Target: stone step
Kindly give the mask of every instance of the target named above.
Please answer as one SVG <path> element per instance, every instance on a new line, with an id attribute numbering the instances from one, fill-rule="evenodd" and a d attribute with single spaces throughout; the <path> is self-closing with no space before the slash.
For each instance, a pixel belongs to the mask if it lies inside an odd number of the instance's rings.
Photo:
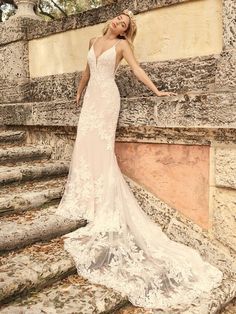
<path id="1" fill-rule="evenodd" d="M 72 231 L 87 224 L 86 220 L 70 220 L 59 215 L 56 215 L 57 206 L 49 206 L 42 209 L 24 212 L 20 215 L 18 214 L 14 214 L 1 218 L 0 229 L 0 253 L 2 254 L 8 251 L 23 247 L 41 240 L 45 241 L 54 238 Z"/>
<path id="2" fill-rule="evenodd" d="M 76 268 L 72 258 L 63 248 L 63 239 L 60 236 L 46 243 L 43 241 L 15 252 L 8 253 L 2 258 L 2 262 L 0 268 L 0 285 L 1 289 L 0 300 L 3 306 L 0 310 L 1 313 L 44 313 L 37 311 L 43 310 L 47 313 L 98 313 L 112 309 L 124 302 L 120 295 L 109 289 L 101 285 L 92 284 L 77 274 Z M 19 298 L 12 302 L 11 301 L 19 296 Z"/>
<path id="3" fill-rule="evenodd" d="M 17 213 L 35 208 L 37 208 L 54 200 L 58 200 L 61 198 L 66 180 L 63 178 L 58 178 L 43 182 L 39 182 L 34 183 L 32 188 L 32 182 L 30 187 L 26 185 L 21 185 L 13 189 L 12 186 L 8 186 L 5 189 L 1 190 L 0 197 L 0 216 L 12 214 Z M 19 192 L 23 190 L 25 192 Z"/>
<path id="4" fill-rule="evenodd" d="M 0 164 L 12 163 L 20 161 L 39 160 L 45 159 L 49 159 L 51 157 L 52 151 L 52 147 L 43 145 L 42 146 L 22 145 L 23 146 L 8 147 L 0 148 Z"/>
<path id="5" fill-rule="evenodd" d="M 29 164 L 23 164 L 19 166 L 12 167 L 6 166 L 1 166 L 0 177 L 0 185 L 4 185 L 14 183 L 19 183 L 23 181 L 36 180 L 45 178 L 58 176 L 62 176 L 67 174 L 69 169 L 69 162 L 64 160 L 51 160 L 47 161 L 32 162 Z"/>
<path id="6" fill-rule="evenodd" d="M 7 143 L 17 143 L 21 142 L 25 140 L 26 134 L 24 131 L 4 130 L 5 131 L 0 131 L 0 141 L 1 145 Z"/>

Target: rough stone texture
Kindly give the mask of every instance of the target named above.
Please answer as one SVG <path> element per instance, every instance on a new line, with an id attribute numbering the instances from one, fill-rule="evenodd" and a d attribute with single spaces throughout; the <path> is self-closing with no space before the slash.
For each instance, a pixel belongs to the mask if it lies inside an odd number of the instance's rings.
<path id="1" fill-rule="evenodd" d="M 214 236 L 225 245 L 225 244 L 230 247 L 236 251 L 236 190 L 220 189 L 216 189 L 214 196 L 214 203 L 213 208 L 214 206 L 213 217 L 213 228 Z"/>
<path id="2" fill-rule="evenodd" d="M 86 221 L 82 219 L 77 221 L 65 218 L 60 215 L 56 215 L 56 207 L 54 206 L 47 207 L 49 208 L 38 210 L 32 211 L 28 216 L 26 212 L 19 216 L 13 216 L 15 217 L 8 216 L 1 218 L 0 243 L 0 251 L 4 252 L 5 251 L 11 250 L 31 244 L 36 242 L 40 240 L 48 240 L 56 237 L 73 231 L 76 229 L 86 225 Z M 8 230 L 12 230 L 11 234 Z"/>
<path id="3" fill-rule="evenodd" d="M 236 189 L 236 146 L 226 146 L 224 147 L 216 147 L 215 150 L 215 185 L 218 187 L 225 187 L 229 188 Z"/>
<path id="4" fill-rule="evenodd" d="M 51 313 L 49 309 L 58 311 L 63 305 L 63 313 L 71 313 L 70 310 L 75 309 L 77 314 L 79 309 L 84 313 L 90 313 L 90 309 L 97 305 L 97 309 L 104 310 L 114 306 L 122 300 L 120 295 L 112 290 L 100 285 L 93 285 L 83 278 L 76 274 L 76 268 L 72 258 L 63 248 L 63 239 L 59 237 L 47 242 L 39 242 L 16 252 L 12 252 L 2 257 L 2 263 L 0 267 L 0 282 L 1 300 L 5 302 L 15 296 L 24 294 L 30 290 L 48 285 L 53 281 L 59 280 L 51 286 L 47 287 L 37 294 L 33 291 L 29 296 L 23 298 L 19 298 L 9 306 L 7 305 L 1 307 L 1 313 L 19 313 L 19 310 L 25 313 L 38 313 L 39 309 L 47 313 Z M 75 274 L 63 279 L 66 275 Z"/>
<path id="5" fill-rule="evenodd" d="M 32 105 L 29 103 L 24 103 L 20 104 L 14 104 L 0 105 L 0 123 L 1 125 L 8 124 L 16 124 L 24 125 L 30 122 L 32 114 Z M 8 123 L 5 122 L 9 121 L 8 122 Z"/>
<path id="6" fill-rule="evenodd" d="M 25 78 L 29 77 L 29 71 L 28 48 L 28 42 L 26 41 L 21 41 L 17 42 L 14 42 L 4 46 L 0 46 L 0 61 L 1 75 L 1 79 L 8 79 Z"/>
<path id="7" fill-rule="evenodd" d="M 0 296 L 2 302 L 17 294 L 21 294 L 27 290 L 44 284 L 53 279 L 62 277 L 64 273 L 75 272 L 75 267 L 72 259 L 64 249 L 63 251 L 63 245 L 62 238 L 54 239 L 47 242 L 40 242 L 14 252 L 11 252 L 1 257 L 0 276 Z"/>
<path id="8" fill-rule="evenodd" d="M 26 28 L 27 24 L 27 20 L 19 19 L 15 20 L 8 20 L 5 22 L 4 23 L 0 23 L 0 25 L 1 45 L 16 41 L 22 40 L 26 40 L 27 38 L 27 30 Z"/>
<path id="9" fill-rule="evenodd" d="M 173 60 L 162 62 L 147 62 L 140 63 L 141 66 L 160 90 L 176 91 L 180 94 L 185 92 L 194 91 L 198 92 L 215 91 L 214 85 L 217 66 L 219 58 L 216 54 L 210 56 L 206 56 Z M 0 86 L 0 103 L 11 103 L 28 101 L 31 102 L 37 102 L 50 101 L 62 99 L 69 100 L 75 98 L 78 84 L 82 73 L 68 73 L 35 78 L 29 80 L 4 80 Z M 121 65 L 118 70 L 116 76 L 117 85 L 120 91 L 121 97 L 129 97 L 146 96 L 155 95 L 143 83 L 138 80 L 127 66 Z M 222 67 L 222 72 L 225 65 L 223 62 Z M 228 58 L 224 61 L 228 62 Z M 218 84 L 220 88 L 220 82 Z"/>
<path id="10" fill-rule="evenodd" d="M 222 52 L 218 62 L 216 74 L 215 85 L 215 90 L 224 91 L 226 92 L 235 91 L 236 87 L 236 47 L 235 49 L 225 50 Z"/>
<path id="11" fill-rule="evenodd" d="M 36 160 L 45 159 L 49 159 L 51 155 L 52 150 L 50 146 L 37 146 L 25 145 L 23 146 L 14 147 L 8 148 L 10 147 L 4 148 L 0 148 L 0 165 L 2 164 L 6 164 L 6 162 L 18 161 L 27 160 L 33 160 L 38 159 Z"/>
<path id="12" fill-rule="evenodd" d="M 76 275 L 71 275 L 67 278 L 59 281 L 48 287 L 36 294 L 32 292 L 27 298 L 21 299 L 20 298 L 7 307 L 3 308 L 1 312 L 3 314 L 19 314 L 19 312 L 26 314 L 38 313 L 57 314 L 73 314 L 78 313 L 85 314 L 113 313 L 113 310 L 122 306 L 127 302 L 126 299 L 107 287 L 100 285 L 92 284 L 83 278 Z"/>
<path id="13" fill-rule="evenodd" d="M 236 116 L 231 113 L 236 111 L 236 93 L 205 93 L 199 94 L 189 93 L 187 94 L 168 97 L 142 97 L 123 99 L 118 123 L 119 127 L 143 126 L 166 127 L 221 127 L 236 128 Z M 77 107 L 75 101 L 71 101 L 61 100 L 61 101 L 29 103 L 12 105 L 0 105 L 0 124 L 29 125 L 47 125 L 76 126 L 78 121 L 78 114 L 81 110 L 81 106 Z"/>
<path id="14" fill-rule="evenodd" d="M 17 142 L 19 143 L 25 140 L 26 134 L 24 131 L 14 131 L 8 130 L 10 131 L 5 130 L 0 132 L 0 142 L 3 143 L 12 143 Z"/>
<path id="15" fill-rule="evenodd" d="M 32 91 L 31 90 L 31 86 L 28 78 L 22 78 L 10 80 L 9 78 L 5 79 L 0 79 L 0 103 L 17 103 L 29 101 L 31 99 L 31 95 Z"/>
<path id="16" fill-rule="evenodd" d="M 63 193 L 64 185 L 65 184 L 64 180 L 54 182 L 50 182 L 50 184 L 47 182 L 43 184 L 43 187 L 34 186 L 34 190 L 32 191 L 17 192 L 16 188 L 14 189 L 14 193 L 8 194 L 6 192 L 10 189 L 6 189 L 4 194 L 1 188 L 0 197 L 0 216 L 15 213 L 19 213 L 23 211 L 42 207 L 45 204 L 53 200 L 61 199 Z M 26 188 L 26 186 L 23 187 Z"/>
<path id="17" fill-rule="evenodd" d="M 223 33 L 224 49 L 231 47 L 232 48 L 236 48 L 236 21 L 235 17 L 236 7 L 236 2 L 231 0 L 223 0 Z"/>
<path id="18" fill-rule="evenodd" d="M 2 166 L 0 174 L 0 185 L 30 180 L 37 179 L 41 179 L 46 177 L 50 177 L 64 175 L 68 173 L 69 166 L 68 162 L 64 161 L 55 161 L 49 160 L 51 161 L 35 162 L 31 162 L 30 165 L 25 164 L 12 167 Z"/>
<path id="19" fill-rule="evenodd" d="M 219 143 L 236 143 L 236 129 L 218 128 L 206 128 L 176 127 L 158 127 L 140 126 L 132 127 L 118 127 L 117 132 L 116 141 L 133 142 L 163 143 L 189 144 L 204 145 L 208 145 L 214 142 Z"/>

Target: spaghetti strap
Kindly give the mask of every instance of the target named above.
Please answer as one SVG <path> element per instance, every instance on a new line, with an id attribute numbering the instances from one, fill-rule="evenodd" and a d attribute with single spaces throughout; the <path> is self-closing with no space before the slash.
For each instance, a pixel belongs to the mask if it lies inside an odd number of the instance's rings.
<path id="1" fill-rule="evenodd" d="M 121 39 L 116 40 L 118 41 L 112 46 L 116 46 Z"/>

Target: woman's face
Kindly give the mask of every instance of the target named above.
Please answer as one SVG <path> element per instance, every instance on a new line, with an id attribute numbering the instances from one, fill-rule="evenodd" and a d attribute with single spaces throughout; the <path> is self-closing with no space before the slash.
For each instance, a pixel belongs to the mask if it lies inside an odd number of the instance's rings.
<path id="1" fill-rule="evenodd" d="M 112 19 L 110 24 L 109 25 L 109 26 L 113 33 L 115 33 L 117 35 L 123 35 L 127 29 L 129 25 L 130 21 L 129 17 L 128 16 L 124 14 L 120 14 Z"/>

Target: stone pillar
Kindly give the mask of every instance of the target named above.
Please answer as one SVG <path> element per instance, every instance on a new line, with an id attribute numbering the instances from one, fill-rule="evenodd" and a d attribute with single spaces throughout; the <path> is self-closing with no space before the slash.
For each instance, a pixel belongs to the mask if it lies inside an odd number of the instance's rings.
<path id="1" fill-rule="evenodd" d="M 16 3 L 18 8 L 15 15 L 12 16 L 8 19 L 15 19 L 19 17 L 29 18 L 38 20 L 42 20 L 42 18 L 41 17 L 36 15 L 33 9 L 34 7 L 38 2 L 38 0 L 15 0 L 15 4 Z"/>

